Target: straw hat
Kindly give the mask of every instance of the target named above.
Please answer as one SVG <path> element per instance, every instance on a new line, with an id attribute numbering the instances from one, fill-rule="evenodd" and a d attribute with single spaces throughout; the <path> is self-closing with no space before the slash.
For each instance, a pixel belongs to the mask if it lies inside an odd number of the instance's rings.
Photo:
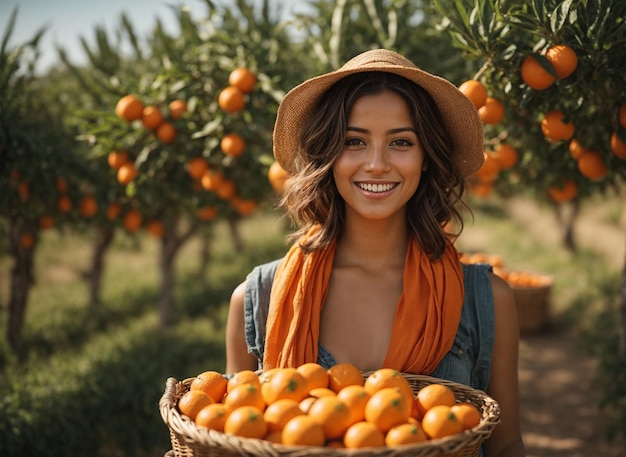
<path id="1" fill-rule="evenodd" d="M 392 51 L 383 49 L 378 49 L 365 52 L 353 58 L 338 70 L 309 79 L 292 89 L 283 99 L 278 109 L 273 135 L 273 149 L 275 157 L 284 170 L 294 172 L 294 154 L 299 150 L 299 135 L 301 128 L 315 108 L 319 99 L 332 85 L 348 75 L 361 72 L 376 71 L 394 73 L 414 82 L 423 88 L 432 96 L 440 111 L 446 128 L 453 140 L 455 160 L 464 176 L 469 176 L 478 170 L 483 162 L 483 124 L 473 103 L 451 83 L 444 79 L 417 68 L 411 61 Z"/>

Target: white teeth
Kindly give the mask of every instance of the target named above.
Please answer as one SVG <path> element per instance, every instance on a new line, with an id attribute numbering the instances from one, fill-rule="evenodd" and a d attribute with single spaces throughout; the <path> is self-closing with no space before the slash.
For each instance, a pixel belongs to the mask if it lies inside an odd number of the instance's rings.
<path id="1" fill-rule="evenodd" d="M 390 190 L 395 187 L 395 184 L 387 183 L 389 184 L 379 184 L 361 183 L 357 183 L 358 187 L 365 191 L 377 193 L 381 192 L 385 192 Z"/>

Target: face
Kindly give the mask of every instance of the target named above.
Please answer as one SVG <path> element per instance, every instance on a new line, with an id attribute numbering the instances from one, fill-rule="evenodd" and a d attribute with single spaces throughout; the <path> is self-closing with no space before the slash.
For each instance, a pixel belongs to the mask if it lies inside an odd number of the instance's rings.
<path id="1" fill-rule="evenodd" d="M 404 218 L 406 204 L 418 188 L 424 164 L 424 155 L 419 142 L 409 110 L 404 100 L 398 95 L 392 92 L 385 92 L 377 95 L 363 97 L 356 101 L 350 113 L 345 137 L 344 148 L 334 164 L 333 173 L 336 185 L 346 204 L 347 218 L 358 216 L 365 219 L 380 220 L 391 218 Z"/>

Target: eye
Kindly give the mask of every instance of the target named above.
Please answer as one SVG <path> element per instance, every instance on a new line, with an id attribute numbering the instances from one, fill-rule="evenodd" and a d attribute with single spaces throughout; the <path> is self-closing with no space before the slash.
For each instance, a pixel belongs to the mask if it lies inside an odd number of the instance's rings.
<path id="1" fill-rule="evenodd" d="M 391 143 L 392 147 L 393 146 L 405 148 L 409 148 L 413 146 L 414 142 L 408 139 L 402 138 L 397 138 L 399 139 L 394 139 Z"/>
<path id="2" fill-rule="evenodd" d="M 364 144 L 364 143 L 360 138 L 356 137 L 350 137 L 345 139 L 344 145 L 348 147 L 352 146 L 356 146 Z"/>

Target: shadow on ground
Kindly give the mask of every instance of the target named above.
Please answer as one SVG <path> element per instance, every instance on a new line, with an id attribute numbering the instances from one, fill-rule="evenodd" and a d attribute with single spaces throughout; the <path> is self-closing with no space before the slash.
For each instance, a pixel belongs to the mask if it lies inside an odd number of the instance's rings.
<path id="1" fill-rule="evenodd" d="M 520 385 L 522 430 L 528 457 L 624 457 L 626 453 L 623 445 L 614 444 L 610 445 L 604 438 L 604 420 L 598 406 L 598 393 L 594 387 L 595 365 L 593 360 L 581 354 L 576 345 L 576 336 L 567 330 L 553 326 L 542 331 L 531 334 L 522 335 L 520 347 L 520 369 L 519 373 Z"/>

